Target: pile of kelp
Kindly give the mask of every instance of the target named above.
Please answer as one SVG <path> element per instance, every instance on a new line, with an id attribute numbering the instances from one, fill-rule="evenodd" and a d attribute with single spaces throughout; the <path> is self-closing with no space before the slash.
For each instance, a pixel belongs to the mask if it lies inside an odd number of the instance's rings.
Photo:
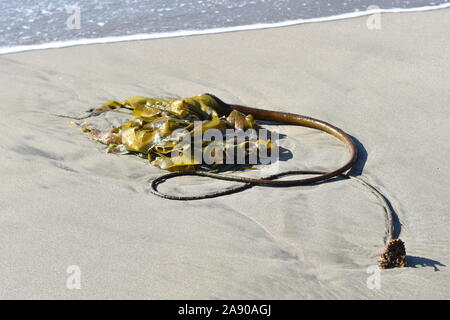
<path id="1" fill-rule="evenodd" d="M 270 139 L 260 139 L 258 135 L 258 125 L 251 115 L 245 115 L 237 111 L 233 111 L 227 116 L 220 117 L 216 111 L 218 103 L 213 96 L 205 94 L 189 98 L 179 99 L 170 99 L 150 98 L 137 96 L 126 99 L 122 102 L 110 101 L 99 107 L 91 110 L 89 116 L 83 118 L 84 122 L 75 122 L 93 139 L 107 145 L 107 152 L 114 153 L 134 153 L 147 158 L 151 164 L 169 171 L 194 170 L 200 167 L 212 169 L 216 169 L 239 152 L 243 153 L 247 158 L 262 149 L 269 150 L 275 146 Z M 99 115 L 109 111 L 130 113 L 129 121 L 106 131 L 97 129 L 88 121 L 90 117 Z M 195 143 L 194 135 L 199 133 L 203 136 L 211 128 L 221 133 L 221 139 L 202 139 L 200 143 Z M 198 151 L 202 154 L 214 155 L 213 162 L 205 164 L 203 157 L 198 157 L 194 151 Z M 238 139 L 239 135 L 243 135 L 246 139 Z M 221 157 L 214 157 L 221 151 Z"/>

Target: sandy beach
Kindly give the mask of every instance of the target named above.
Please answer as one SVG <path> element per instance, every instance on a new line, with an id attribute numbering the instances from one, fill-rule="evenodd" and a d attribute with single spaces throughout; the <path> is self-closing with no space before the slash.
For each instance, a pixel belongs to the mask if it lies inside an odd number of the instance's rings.
<path id="1" fill-rule="evenodd" d="M 381 15 L 381 30 L 367 29 L 367 17 L 270 29 L 154 40 L 92 45 L 0 55 L 0 163 L 0 298 L 5 299 L 305 299 L 450 299 L 450 163 L 449 131 L 450 107 L 449 53 L 450 49 L 450 9 L 438 11 Z M 139 157 L 106 154 L 102 145 L 90 140 L 76 127 L 53 114 L 78 115 L 109 100 L 121 100 L 135 95 L 188 97 L 205 92 L 213 93 L 227 102 L 306 115 L 333 123 L 353 136 L 358 145 L 360 158 L 352 174 L 359 175 L 379 189 L 390 201 L 398 219 L 397 232 L 406 245 L 409 267 L 381 271 L 380 289 L 367 288 L 368 268 L 377 264 L 378 255 L 384 250 L 385 220 L 382 208 L 373 196 L 355 183 L 342 181 L 286 189 L 259 187 L 221 198 L 189 202 L 164 200 L 149 194 L 148 182 L 163 172 Z M 346 150 L 329 135 L 307 128 L 283 126 L 278 129 L 287 136 L 292 157 L 280 162 L 280 170 L 299 169 L 331 170 L 346 160 Z M 220 189 L 234 184 L 193 177 L 168 182 L 162 189 L 178 193 L 194 193 Z M 81 273 L 81 289 L 72 291 L 66 287 L 69 266 L 78 266 Z M 102 121 L 114 121 L 111 115 L 104 115 Z"/>

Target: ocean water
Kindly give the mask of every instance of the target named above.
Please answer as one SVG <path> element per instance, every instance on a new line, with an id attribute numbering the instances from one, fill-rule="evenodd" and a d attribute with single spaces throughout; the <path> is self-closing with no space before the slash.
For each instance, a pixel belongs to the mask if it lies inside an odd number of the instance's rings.
<path id="1" fill-rule="evenodd" d="M 381 11 L 389 11 L 393 9 L 409 9 L 413 8 L 432 9 L 450 6 L 450 0 L 273 0 L 104 0 L 82 0 L 78 1 L 62 0 L 43 1 L 31 0 L 0 0 L 0 53 L 4 53 L 77 44 L 152 38 L 201 33 L 207 29 L 209 33 L 214 32 L 265 27 L 321 20 L 331 17 L 342 18 L 363 14 L 369 9 L 380 8 Z"/>

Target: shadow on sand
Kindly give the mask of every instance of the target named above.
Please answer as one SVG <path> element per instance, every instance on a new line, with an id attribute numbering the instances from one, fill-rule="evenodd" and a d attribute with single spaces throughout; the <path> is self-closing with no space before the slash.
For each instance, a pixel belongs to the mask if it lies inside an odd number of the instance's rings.
<path id="1" fill-rule="evenodd" d="M 446 267 L 446 265 L 438 261 L 422 257 L 414 256 L 409 256 L 408 254 L 407 259 L 407 263 L 408 263 L 407 267 L 411 268 L 426 267 L 433 267 L 435 272 L 440 271 L 438 267 Z"/>

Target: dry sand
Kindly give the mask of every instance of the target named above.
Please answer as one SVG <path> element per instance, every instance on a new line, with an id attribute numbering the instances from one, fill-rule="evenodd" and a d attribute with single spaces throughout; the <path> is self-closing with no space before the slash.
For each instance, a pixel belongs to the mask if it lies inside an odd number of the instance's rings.
<path id="1" fill-rule="evenodd" d="M 382 30 L 368 30 L 365 18 L 246 32 L 77 47 L 15 54 L 0 56 L 0 162 L 0 298 L 222 298 L 226 299 L 381 298 L 450 298 L 450 220 L 450 150 L 449 145 L 450 89 L 450 9 L 436 12 L 381 15 Z M 52 113 L 76 114 L 111 99 L 121 99 L 135 95 L 160 96 L 191 96 L 205 92 L 211 92 L 230 102 L 309 115 L 336 124 L 358 139 L 361 156 L 356 173 L 362 169 L 362 177 L 372 183 L 390 199 L 401 223 L 401 237 L 406 243 L 411 267 L 382 271 L 380 290 L 369 290 L 366 285 L 368 267 L 376 263 L 378 254 L 383 250 L 384 218 L 382 209 L 373 196 L 356 184 L 346 181 L 286 189 L 256 188 L 222 198 L 192 202 L 174 202 L 149 195 L 147 181 L 162 172 L 137 157 L 105 154 L 99 144 L 89 140 L 75 127 Z M 345 160 L 345 149 L 330 136 L 313 130 L 297 127 L 280 127 L 294 156 L 281 162 L 281 171 L 291 168 L 332 169 Z M 195 178 L 184 178 L 163 188 L 175 192 L 191 193 L 219 188 L 230 184 Z M 66 289 L 67 267 L 75 264 L 81 268 L 81 290 Z"/>

